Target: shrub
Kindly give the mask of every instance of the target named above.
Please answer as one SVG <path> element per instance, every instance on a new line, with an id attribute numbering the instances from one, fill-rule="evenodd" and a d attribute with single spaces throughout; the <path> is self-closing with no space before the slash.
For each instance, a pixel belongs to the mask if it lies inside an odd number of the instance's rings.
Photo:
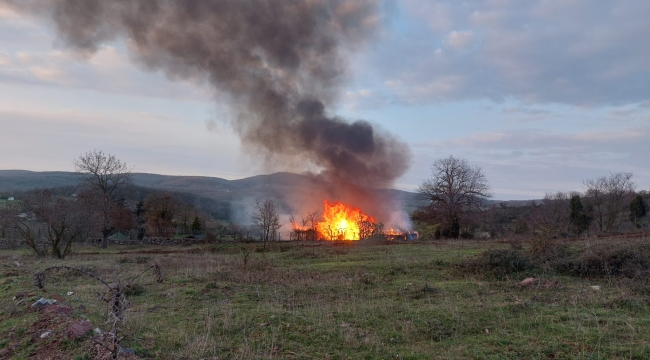
<path id="1" fill-rule="evenodd" d="M 217 237 L 216 236 L 212 231 L 207 231 L 209 232 L 206 232 L 204 240 L 205 242 L 205 244 L 210 244 L 216 242 Z"/>
<path id="2" fill-rule="evenodd" d="M 120 258 L 116 261 L 120 264 L 132 263 L 133 262 L 132 259 L 125 257 L 121 258 Z"/>
<path id="3" fill-rule="evenodd" d="M 349 251 L 351 250 L 344 248 L 337 247 L 335 248 L 329 249 L 328 253 L 332 255 L 345 255 L 349 254 Z"/>
<path id="4" fill-rule="evenodd" d="M 138 264 L 145 264 L 149 262 L 150 261 L 150 257 L 144 256 L 139 256 L 135 258 L 135 262 Z"/>
<path id="5" fill-rule="evenodd" d="M 440 293 L 441 291 L 437 288 L 431 286 L 427 284 L 425 284 L 422 288 L 415 290 L 412 296 L 413 299 L 421 299 L 436 295 Z"/>
<path id="6" fill-rule="evenodd" d="M 474 233 L 468 230 L 463 230 L 462 232 L 461 230 L 460 237 L 463 239 L 473 239 L 474 237 Z"/>
<path id="7" fill-rule="evenodd" d="M 378 278 L 373 272 L 365 271 L 361 271 L 358 275 L 359 280 L 362 284 L 367 285 L 374 285 L 378 282 Z"/>
<path id="8" fill-rule="evenodd" d="M 473 270 L 478 273 L 483 273 L 490 274 L 499 279 L 503 279 L 509 275 L 515 273 L 534 270 L 538 268 L 537 264 L 533 260 L 527 253 L 521 250 L 513 249 L 492 249 L 486 251 L 479 257 L 464 263 L 460 266 Z"/>
<path id="9" fill-rule="evenodd" d="M 204 290 L 208 291 L 213 290 L 218 288 L 217 284 L 210 282 L 212 283 L 208 283 L 204 286 Z"/>
<path id="10" fill-rule="evenodd" d="M 448 319 L 442 319 L 433 318 L 422 321 L 418 324 L 419 332 L 426 336 L 429 339 L 435 342 L 439 342 L 451 337 L 455 334 L 456 330 L 455 325 L 453 321 Z"/>
<path id="11" fill-rule="evenodd" d="M 124 294 L 128 296 L 136 296 L 141 295 L 145 293 L 145 288 L 141 285 L 133 283 L 125 287 Z"/>
<path id="12" fill-rule="evenodd" d="M 614 242 L 610 241 L 599 243 L 575 254 L 559 258 L 549 263 L 553 269 L 559 273 L 568 275 L 584 277 L 598 277 L 621 276 L 629 278 L 648 278 L 650 273 L 650 244 L 641 243 L 637 241 Z"/>

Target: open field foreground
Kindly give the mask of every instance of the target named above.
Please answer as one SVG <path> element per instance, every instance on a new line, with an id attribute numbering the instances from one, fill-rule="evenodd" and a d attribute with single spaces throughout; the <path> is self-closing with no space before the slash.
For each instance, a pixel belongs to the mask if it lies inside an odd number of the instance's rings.
<path id="1" fill-rule="evenodd" d="M 123 346 L 133 351 L 129 358 L 191 359 L 521 359 L 650 359 L 650 292 L 647 277 L 605 276 L 567 276 L 545 267 L 520 267 L 522 271 L 498 273 L 467 265 L 488 249 L 511 249 L 509 244 L 493 242 L 446 242 L 396 245 L 275 243 L 265 253 L 256 245 L 217 245 L 169 248 L 136 247 L 80 248 L 65 261 L 36 257 L 25 250 L 0 252 L 0 358 L 92 359 L 102 352 L 88 337 L 72 340 L 67 336 L 71 325 L 85 317 L 105 333 L 111 327 L 106 321 L 107 306 L 97 295 L 105 290 L 99 282 L 70 270 L 46 273 L 44 291 L 35 287 L 32 275 L 52 265 L 74 266 L 93 273 L 110 283 L 130 278 L 155 263 L 162 267 L 164 281 L 159 284 L 148 270 L 126 292 L 130 304 L 121 333 Z M 31 309 L 31 304 L 42 297 L 50 298 L 57 295 L 74 311 L 69 315 Z M 575 248 L 587 248 L 598 245 L 587 241 L 569 245 Z M 538 278 L 528 286 L 519 284 L 526 277 Z"/>

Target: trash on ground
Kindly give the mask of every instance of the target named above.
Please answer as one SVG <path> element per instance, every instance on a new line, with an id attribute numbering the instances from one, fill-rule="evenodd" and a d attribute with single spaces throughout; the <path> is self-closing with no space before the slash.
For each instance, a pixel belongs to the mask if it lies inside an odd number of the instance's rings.
<path id="1" fill-rule="evenodd" d="M 43 307 L 55 304 L 57 301 L 54 299 L 50 299 L 42 298 L 38 300 L 33 304 L 32 303 L 32 307 L 37 307 L 35 308 Z"/>

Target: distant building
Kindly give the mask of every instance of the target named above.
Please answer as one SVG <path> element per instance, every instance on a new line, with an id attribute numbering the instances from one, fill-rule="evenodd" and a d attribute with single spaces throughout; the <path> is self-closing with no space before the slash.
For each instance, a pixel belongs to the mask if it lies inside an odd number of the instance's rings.
<path id="1" fill-rule="evenodd" d="M 13 201 L 16 199 L 13 197 L 8 197 L 7 201 L 8 200 L 9 201 Z"/>
<path id="2" fill-rule="evenodd" d="M 120 232 L 118 232 L 114 234 L 110 236 L 109 235 L 109 240 L 128 240 L 131 238 L 126 234 L 124 234 Z"/>

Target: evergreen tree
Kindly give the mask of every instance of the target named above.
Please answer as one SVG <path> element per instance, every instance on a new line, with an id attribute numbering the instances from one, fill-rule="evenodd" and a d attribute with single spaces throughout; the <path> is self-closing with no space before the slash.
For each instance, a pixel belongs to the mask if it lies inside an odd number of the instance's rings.
<path id="1" fill-rule="evenodd" d="M 640 227 L 639 220 L 647 215 L 649 209 L 647 204 L 644 199 L 641 195 L 637 195 L 630 203 L 630 220 L 634 223 L 635 227 Z"/>
<path id="2" fill-rule="evenodd" d="M 134 213 L 137 226 L 137 236 L 138 240 L 142 240 L 146 234 L 146 218 L 145 220 L 146 211 L 143 199 L 141 199 L 136 205 L 136 207 L 133 213 Z"/>
<path id="3" fill-rule="evenodd" d="M 579 235 L 588 229 L 590 224 L 593 219 L 584 208 L 579 195 L 575 193 L 571 198 L 569 203 L 570 209 L 569 219 L 570 221 L 570 229 L 575 235 Z"/>
<path id="4" fill-rule="evenodd" d="M 195 218 L 192 223 L 191 225 L 191 229 L 193 233 L 196 233 L 201 231 L 202 229 L 202 225 L 198 216 L 195 216 Z"/>

